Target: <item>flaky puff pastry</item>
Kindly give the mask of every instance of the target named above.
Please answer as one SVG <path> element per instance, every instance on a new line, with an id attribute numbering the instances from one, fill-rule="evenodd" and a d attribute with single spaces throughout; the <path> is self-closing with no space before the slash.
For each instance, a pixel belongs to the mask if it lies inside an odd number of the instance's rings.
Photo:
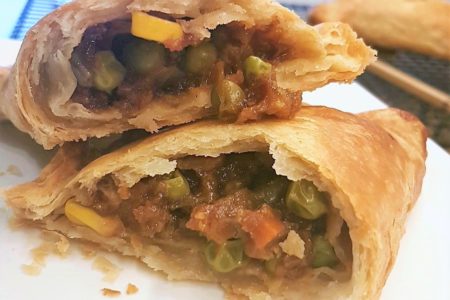
<path id="1" fill-rule="evenodd" d="M 312 90 L 333 81 L 346 82 L 353 80 L 374 58 L 374 52 L 363 43 L 347 25 L 336 23 L 328 23 L 312 28 L 291 11 L 269 0 L 157 0 L 103 0 L 77 0 L 61 7 L 39 21 L 27 34 L 9 78 L 0 95 L 0 110 L 21 130 L 28 133 L 47 149 L 68 141 L 84 140 L 89 137 L 99 137 L 136 128 L 140 128 L 153 132 L 164 126 L 181 124 L 211 115 L 210 88 L 194 88 L 178 96 L 164 96 L 148 103 L 132 116 L 124 116 L 118 108 L 111 108 L 100 111 L 93 111 L 69 100 L 78 84 L 69 61 L 73 50 L 80 42 L 83 34 L 88 27 L 109 21 L 129 17 L 131 11 L 152 11 L 163 12 L 185 21 L 180 21 L 184 32 L 190 34 L 193 40 L 202 40 L 210 37 L 210 31 L 223 24 L 240 23 L 249 29 L 258 28 L 265 30 L 268 37 L 279 42 L 279 46 L 288 49 L 288 53 L 274 65 L 280 88 L 300 91 Z"/>
<path id="2" fill-rule="evenodd" d="M 0 67 L 0 88 L 2 87 L 7 78 L 9 73 L 9 69 L 2 67 Z M 0 108 L 0 121 L 4 119 L 5 118 Z"/>
<path id="3" fill-rule="evenodd" d="M 370 44 L 391 49 L 403 49 L 445 59 L 450 60 L 450 2 L 443 0 L 423 0 L 419 1 L 413 0 L 338 0 L 330 3 L 319 5 L 312 10 L 309 21 L 316 24 L 321 22 L 338 21 L 350 24 L 354 30 Z"/>
<path id="4" fill-rule="evenodd" d="M 72 238 L 87 239 L 98 243 L 104 247 L 124 254 L 138 257 L 152 268 L 167 273 L 170 279 L 191 279 L 217 282 L 217 278 L 210 271 L 200 270 L 194 254 L 191 259 L 175 259 L 157 246 L 135 243 L 132 238 L 101 237 L 89 229 L 71 224 L 63 215 L 62 208 L 69 198 L 83 203 L 78 190 L 85 189 L 93 190 L 100 179 L 109 174 L 122 186 L 132 186 L 143 177 L 169 173 L 176 167 L 176 159 L 187 155 L 216 156 L 225 153 L 255 151 L 268 151 L 275 160 L 273 167 L 277 173 L 296 181 L 305 178 L 313 181 L 316 186 L 330 194 L 332 203 L 348 226 L 351 240 L 353 260 L 350 279 L 343 281 L 326 280 L 316 272 L 316 276 L 302 277 L 290 280 L 273 280 L 265 284 L 255 282 L 251 284 L 236 281 L 220 282 L 231 297 L 243 296 L 253 299 L 377 299 L 395 261 L 407 214 L 413 206 L 420 192 L 425 168 L 426 150 L 425 146 L 426 136 L 425 128 L 416 118 L 405 112 L 394 109 L 381 110 L 355 115 L 324 107 L 305 107 L 291 120 L 269 120 L 246 124 L 227 124 L 211 121 L 202 121 L 158 134 L 101 157 L 84 167 L 82 144 L 66 144 L 35 181 L 16 187 L 6 192 L 6 199 L 19 217 L 34 220 L 45 228 L 61 232 Z"/>

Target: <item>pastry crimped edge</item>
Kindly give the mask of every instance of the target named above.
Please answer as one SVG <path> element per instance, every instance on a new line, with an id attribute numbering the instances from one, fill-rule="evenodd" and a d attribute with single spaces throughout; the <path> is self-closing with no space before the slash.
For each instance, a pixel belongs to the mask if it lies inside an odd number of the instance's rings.
<path id="1" fill-rule="evenodd" d="M 110 250 L 138 257 L 153 269 L 162 271 L 168 274 L 169 279 L 190 279 L 210 281 L 215 279 L 208 273 L 197 273 L 182 263 L 178 264 L 156 246 L 145 246 L 115 238 L 103 238 L 87 228 L 73 226 L 64 218 L 58 217 L 66 200 L 74 196 L 80 185 L 91 189 L 99 179 L 109 173 L 123 185 L 131 186 L 142 177 L 168 173 L 176 167 L 172 159 L 186 155 L 216 156 L 224 153 L 268 150 L 275 160 L 274 167 L 277 173 L 286 176 L 291 180 L 310 179 L 321 190 L 327 191 L 331 196 L 331 200 L 348 226 L 353 248 L 353 270 L 351 280 L 341 284 L 332 282 L 325 285 L 319 280 L 304 278 L 293 286 L 285 286 L 269 292 L 260 286 L 224 286 L 228 296 L 232 298 L 244 295 L 251 299 L 335 299 L 377 299 L 395 261 L 407 214 L 413 206 L 420 192 L 425 169 L 426 147 L 426 130 L 419 120 L 407 113 L 396 109 L 386 109 L 355 115 L 324 107 L 305 107 L 291 120 L 269 120 L 241 125 L 204 121 L 181 127 L 158 134 L 103 156 L 81 169 L 82 144 L 66 144 L 35 181 L 14 188 L 6 192 L 6 199 L 19 218 L 33 219 L 44 228 L 61 232 L 70 237 L 91 240 Z"/>
<path id="2" fill-rule="evenodd" d="M 291 52 L 298 54 L 298 59 L 279 64 L 276 71 L 281 87 L 298 90 L 311 90 L 333 81 L 346 82 L 354 80 L 374 58 L 375 52 L 365 45 L 347 25 L 339 23 L 322 24 L 315 28 L 308 25 L 292 12 L 276 3 L 268 0 L 235 0 L 231 1 L 207 0 L 191 0 L 141 1 L 121 0 L 109 1 L 77 0 L 62 6 L 39 21 L 26 35 L 14 66 L 6 83 L 0 92 L 0 110 L 22 131 L 29 133 L 36 141 L 47 149 L 68 141 L 84 140 L 90 137 L 101 137 L 114 133 L 118 133 L 137 127 L 153 132 L 164 126 L 183 124 L 211 115 L 209 90 L 195 90 L 183 98 L 171 97 L 164 98 L 160 101 L 153 101 L 134 118 L 125 118 L 119 110 L 111 108 L 101 112 L 89 111 L 80 104 L 67 102 L 76 86 L 76 79 L 68 63 L 73 47 L 79 43 L 85 29 L 91 25 L 122 17 L 128 12 L 134 10 L 153 10 L 182 15 L 198 16 L 186 29 L 202 38 L 208 37 L 209 33 L 205 28 L 213 28 L 220 24 L 238 21 L 248 26 L 264 26 L 276 19 L 279 43 L 288 45 Z M 199 15 L 200 8 L 205 12 Z"/>

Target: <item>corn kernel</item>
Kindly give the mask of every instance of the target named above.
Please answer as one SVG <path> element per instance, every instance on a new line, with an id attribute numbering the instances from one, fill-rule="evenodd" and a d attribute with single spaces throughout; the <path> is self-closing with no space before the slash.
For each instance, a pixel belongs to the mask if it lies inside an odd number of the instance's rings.
<path id="1" fill-rule="evenodd" d="M 131 31 L 132 35 L 148 40 L 156 41 L 163 43 L 170 40 L 177 40 L 183 37 L 183 33 L 182 28 L 178 23 L 166 20 L 152 16 L 144 12 L 135 11 L 137 12 L 132 12 L 132 20 Z"/>
<path id="2" fill-rule="evenodd" d="M 65 205 L 65 215 L 72 223 L 83 226 L 87 226 L 95 231 L 99 234 L 106 237 L 112 236 L 116 234 L 122 230 L 123 225 L 119 218 L 115 217 L 104 217 L 97 214 L 94 210 L 87 207 L 81 205 L 77 203 L 72 200 L 68 200 Z"/>

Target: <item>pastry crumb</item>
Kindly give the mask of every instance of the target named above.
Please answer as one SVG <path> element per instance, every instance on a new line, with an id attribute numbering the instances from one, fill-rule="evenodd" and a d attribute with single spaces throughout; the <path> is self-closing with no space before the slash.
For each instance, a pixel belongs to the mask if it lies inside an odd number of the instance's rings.
<path id="1" fill-rule="evenodd" d="M 137 293 L 139 290 L 134 284 L 130 283 L 129 282 L 127 286 L 126 293 L 127 295 L 131 295 Z"/>
<path id="2" fill-rule="evenodd" d="M 32 260 L 32 264 L 26 264 L 22 265 L 22 271 L 26 274 L 32 276 L 39 275 L 42 270 L 45 266 L 48 255 L 54 254 L 60 257 L 63 257 L 67 255 L 69 248 L 69 242 L 65 236 L 56 232 L 50 231 L 44 231 L 41 235 L 43 242 L 38 246 L 30 250 Z"/>
<path id="3" fill-rule="evenodd" d="M 112 282 L 116 280 L 119 274 L 120 269 L 108 259 L 102 256 L 96 256 L 92 264 L 92 268 L 103 273 L 103 280 L 110 282 Z"/>
<path id="4" fill-rule="evenodd" d="M 23 176 L 22 172 L 17 166 L 13 165 L 9 165 L 6 170 L 6 172 L 10 175 L 18 176 L 19 177 Z"/>
<path id="5" fill-rule="evenodd" d="M 23 264 L 21 267 L 23 273 L 30 276 L 36 276 L 40 274 L 42 270 L 42 266 L 34 262 L 33 263 L 26 265 L 28 264 Z"/>
<path id="6" fill-rule="evenodd" d="M 52 251 L 54 246 L 47 242 L 44 242 L 39 246 L 31 250 L 31 254 L 34 262 L 40 265 L 44 266 L 47 258 Z"/>
<path id="7" fill-rule="evenodd" d="M 300 259 L 304 258 L 305 254 L 304 255 L 305 249 L 305 244 L 301 237 L 294 231 L 292 229 L 288 234 L 287 238 L 282 242 L 279 244 L 283 252 L 284 252 L 289 255 L 298 257 Z"/>
<path id="8" fill-rule="evenodd" d="M 101 290 L 103 295 L 109 297 L 117 297 L 121 295 L 121 292 L 120 291 L 107 288 L 104 288 Z"/>

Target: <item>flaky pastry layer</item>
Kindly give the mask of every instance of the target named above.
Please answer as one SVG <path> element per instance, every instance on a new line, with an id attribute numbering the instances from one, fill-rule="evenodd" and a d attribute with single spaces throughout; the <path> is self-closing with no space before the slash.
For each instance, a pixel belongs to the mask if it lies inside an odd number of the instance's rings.
<path id="1" fill-rule="evenodd" d="M 216 281 L 209 273 L 196 272 L 195 266 L 187 269 L 186 262 L 175 261 L 154 245 L 137 245 L 132 241 L 116 237 L 105 238 L 84 227 L 74 226 L 61 216 L 64 203 L 69 199 L 75 199 L 79 188 L 94 189 L 98 181 L 105 176 L 111 175 L 123 186 L 132 186 L 142 178 L 171 172 L 175 167 L 175 159 L 188 155 L 217 156 L 224 153 L 258 151 L 268 151 L 275 160 L 273 167 L 277 173 L 295 181 L 306 179 L 312 181 L 321 190 L 330 193 L 332 203 L 348 226 L 352 245 L 353 262 L 351 280 L 344 282 L 330 282 L 316 276 L 290 281 L 281 281 L 274 285 L 244 285 L 237 282 L 227 283 L 223 286 L 230 295 L 247 297 L 251 299 L 377 299 L 395 260 L 407 215 L 419 195 L 425 168 L 424 163 L 426 155 L 425 143 L 426 137 L 425 128 L 416 118 L 405 112 L 394 109 L 379 110 L 358 115 L 354 115 L 323 107 L 305 107 L 291 120 L 269 120 L 246 124 L 226 124 L 215 121 L 203 121 L 158 134 L 103 156 L 84 167 L 82 144 L 66 144 L 35 181 L 14 188 L 6 192 L 6 199 L 19 217 L 35 220 L 47 229 L 60 231 L 70 237 L 95 241 L 104 247 L 124 254 L 138 257 L 152 268 L 164 271 L 172 279 L 190 279 Z"/>

